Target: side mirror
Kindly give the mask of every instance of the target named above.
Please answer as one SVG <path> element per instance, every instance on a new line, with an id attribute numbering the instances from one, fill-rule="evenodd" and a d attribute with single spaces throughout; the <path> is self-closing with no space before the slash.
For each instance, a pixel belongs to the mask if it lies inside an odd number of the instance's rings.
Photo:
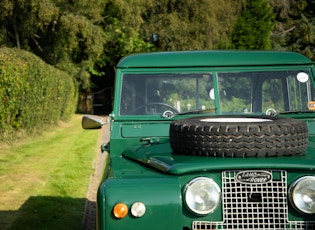
<path id="1" fill-rule="evenodd" d="M 104 124 L 104 122 L 102 118 L 98 116 L 92 115 L 84 115 L 82 118 L 82 128 L 85 129 L 100 129 Z"/>

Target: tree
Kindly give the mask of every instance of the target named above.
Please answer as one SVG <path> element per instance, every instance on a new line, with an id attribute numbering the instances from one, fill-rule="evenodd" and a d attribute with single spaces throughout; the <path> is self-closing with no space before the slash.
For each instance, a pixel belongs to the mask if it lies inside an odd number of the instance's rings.
<path id="1" fill-rule="evenodd" d="M 134 53 L 154 51 L 153 45 L 142 38 L 139 32 L 144 23 L 141 15 L 146 1 L 138 0 L 109 0 L 104 4 L 103 13 L 103 20 L 100 26 L 104 32 L 106 38 L 102 49 L 102 53 L 95 63 L 94 69 L 92 77 L 94 90 L 102 90 L 104 87 L 113 86 L 114 83 L 115 67 L 119 60 L 125 56 Z"/>
<path id="2" fill-rule="evenodd" d="M 312 0 L 226 0 L 219 1 L 211 0 L 158 0 L 56 0 L 0 0 L 0 46 L 17 47 L 33 52 L 48 63 L 66 71 L 77 78 L 82 89 L 87 90 L 91 87 L 90 75 L 92 75 L 94 84 L 103 88 L 104 84 L 113 85 L 114 67 L 123 56 L 134 53 L 154 51 L 218 49 L 269 49 L 298 51 L 312 58 L 315 52 L 315 20 L 314 5 Z"/>
<path id="3" fill-rule="evenodd" d="M 78 81 L 83 89 L 87 89 L 90 84 L 89 75 L 90 70 L 93 70 L 94 64 L 101 54 L 105 38 L 104 34 L 99 24 L 102 19 L 101 11 L 104 0 L 81 0 L 79 1 L 65 0 L 5 0 L 0 2 L 0 25 L 0 29 L 3 35 L 0 38 L 0 44 L 12 47 L 16 47 L 33 52 L 47 62 L 77 77 Z"/>
<path id="4" fill-rule="evenodd" d="M 183 1 L 179 0 L 164 0 L 158 1 L 152 0 L 148 0 L 145 5 L 146 5 L 145 11 L 141 13 L 143 20 L 146 22 L 141 28 L 142 37 L 154 44 L 157 50 L 167 51 L 174 50 L 192 50 L 213 49 L 217 49 L 219 45 L 228 41 L 228 36 L 237 17 L 240 9 L 243 4 L 244 0 L 225 0 L 221 1 L 205 0 L 196 1 L 192 0 Z"/>
<path id="5" fill-rule="evenodd" d="M 271 3 L 277 16 L 275 20 L 276 20 L 276 25 L 274 30 L 272 34 L 272 45 L 273 49 L 280 50 L 287 50 L 292 51 L 299 52 L 315 60 L 315 55 L 314 57 L 315 49 L 315 2 L 310 0 L 302 0 L 298 1 L 290 0 L 272 0 Z"/>
<path id="6" fill-rule="evenodd" d="M 220 44 L 228 41 L 228 35 L 232 28 L 234 22 L 245 0 L 226 0 L 222 1 L 206 0 L 195 1 L 191 0 L 184 1 L 178 0 L 163 0 L 159 1 L 149 0 L 145 1 L 139 0 L 107 0 L 104 9 L 104 19 L 101 25 L 106 35 L 106 41 L 104 47 L 103 54 L 96 64 L 95 68 L 97 72 L 105 74 L 105 78 L 94 75 L 93 80 L 98 90 L 102 89 L 109 84 L 113 85 L 114 67 L 123 56 L 134 53 L 154 51 L 188 50 L 217 49 Z"/>
<path id="7" fill-rule="evenodd" d="M 246 4 L 243 9 L 239 18 L 238 18 L 231 34 L 231 47 L 235 49 L 263 50 L 271 49 L 271 43 L 270 36 L 274 25 L 273 21 L 274 17 L 273 9 L 266 0 L 247 0 Z"/>

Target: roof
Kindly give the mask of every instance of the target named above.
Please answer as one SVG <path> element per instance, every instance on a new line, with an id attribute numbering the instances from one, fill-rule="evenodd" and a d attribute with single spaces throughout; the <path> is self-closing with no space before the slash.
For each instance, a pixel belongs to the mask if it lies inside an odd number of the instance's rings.
<path id="1" fill-rule="evenodd" d="M 116 68 L 143 68 L 166 67 L 209 67 L 220 66 L 218 67 L 227 66 L 246 66 L 269 65 L 282 65 L 305 64 L 314 64 L 311 60 L 301 54 L 292 52 L 270 51 L 233 51 L 229 50 L 215 51 L 206 50 L 202 51 L 179 51 L 163 52 L 147 53 L 135 54 L 122 58 Z"/>

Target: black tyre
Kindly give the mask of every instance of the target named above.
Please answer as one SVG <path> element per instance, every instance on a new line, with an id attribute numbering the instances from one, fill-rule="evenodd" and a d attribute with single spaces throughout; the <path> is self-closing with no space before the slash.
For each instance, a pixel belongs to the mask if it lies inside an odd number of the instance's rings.
<path id="1" fill-rule="evenodd" d="M 308 133 L 307 126 L 305 122 L 294 119 L 269 116 L 215 116 L 213 117 L 194 117 L 173 121 L 170 126 L 170 144 L 173 150 L 173 154 L 184 155 L 213 156 L 211 157 L 252 157 L 275 156 L 289 156 L 302 154 L 306 151 L 308 139 Z"/>

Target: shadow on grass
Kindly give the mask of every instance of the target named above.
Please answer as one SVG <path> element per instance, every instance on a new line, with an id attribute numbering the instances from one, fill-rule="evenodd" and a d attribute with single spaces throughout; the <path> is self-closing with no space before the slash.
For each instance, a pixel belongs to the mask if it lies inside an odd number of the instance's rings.
<path id="1" fill-rule="evenodd" d="M 17 230 L 58 230 L 78 229 L 80 230 L 85 229 L 94 229 L 91 225 L 96 223 L 91 222 L 91 218 L 95 219 L 94 216 L 94 211 L 90 208 L 95 206 L 95 202 L 91 202 L 84 198 L 55 197 L 43 196 L 38 197 L 31 197 L 23 204 L 19 210 L 15 211 L 10 211 L 0 210 L 0 229 Z M 90 225 L 88 228 L 86 225 Z"/>

